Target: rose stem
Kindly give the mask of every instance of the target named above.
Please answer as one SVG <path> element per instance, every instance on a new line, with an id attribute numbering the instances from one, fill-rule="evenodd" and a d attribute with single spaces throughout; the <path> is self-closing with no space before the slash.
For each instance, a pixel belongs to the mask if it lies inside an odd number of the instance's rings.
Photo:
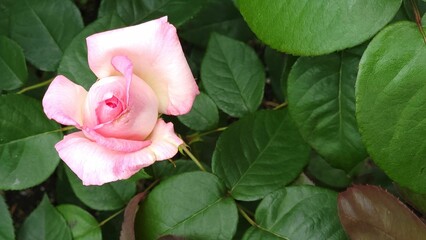
<path id="1" fill-rule="evenodd" d="M 194 163 L 201 169 L 199 170 L 206 172 L 206 170 L 202 165 L 198 159 L 191 153 L 187 147 L 188 146 L 184 143 L 185 144 L 180 145 L 180 149 L 182 149 L 185 153 L 185 154 L 189 156 Z"/>
<path id="2" fill-rule="evenodd" d="M 49 84 L 53 81 L 53 77 L 52 79 L 47 80 L 43 82 L 37 84 L 24 88 L 21 90 L 17 92 L 17 94 L 21 94 L 28 91 L 38 88 L 42 87 Z"/>

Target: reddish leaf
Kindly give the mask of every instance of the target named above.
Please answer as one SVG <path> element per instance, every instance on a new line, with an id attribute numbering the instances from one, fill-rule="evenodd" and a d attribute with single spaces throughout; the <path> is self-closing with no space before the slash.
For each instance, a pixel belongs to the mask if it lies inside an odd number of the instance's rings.
<path id="1" fill-rule="evenodd" d="M 338 208 L 340 220 L 345 230 L 351 239 L 377 240 L 378 239 L 409 239 L 413 240 L 426 238 L 426 225 L 402 203 L 395 197 L 381 188 L 374 186 L 363 186 L 359 185 L 350 188 L 339 194 L 338 201 Z"/>
<path id="2" fill-rule="evenodd" d="M 139 202 L 143 200 L 146 196 L 147 191 L 145 191 L 136 195 L 131 199 L 126 207 L 124 214 L 124 218 L 120 235 L 120 240 L 135 240 L 134 223 L 136 214 L 139 208 Z"/>

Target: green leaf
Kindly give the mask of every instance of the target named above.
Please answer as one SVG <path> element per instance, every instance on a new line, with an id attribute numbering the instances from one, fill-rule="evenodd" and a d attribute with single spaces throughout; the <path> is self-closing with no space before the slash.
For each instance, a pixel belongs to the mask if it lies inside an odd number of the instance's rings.
<path id="1" fill-rule="evenodd" d="M 67 48 L 61 61 L 59 66 L 58 73 L 65 76 L 74 82 L 82 86 L 87 90 L 94 84 L 97 78 L 94 73 L 90 69 L 88 63 L 87 57 L 87 53 L 86 38 L 91 35 L 95 33 L 125 26 L 122 20 L 118 16 L 114 15 L 110 15 L 98 19 L 85 28 L 75 37 Z"/>
<path id="2" fill-rule="evenodd" d="M 128 201 L 132 198 L 136 191 L 136 183 L 131 181 L 119 181 L 105 184 L 101 186 L 84 186 L 79 178 L 68 168 L 66 168 L 66 173 L 70 182 L 71 187 L 78 198 L 85 204 L 92 209 L 104 211 L 111 210 L 115 210 L 120 208 L 126 205 Z"/>
<path id="3" fill-rule="evenodd" d="M 403 8 L 401 9 L 405 10 L 406 16 L 407 14 L 408 18 L 407 20 L 416 21 L 415 11 L 416 11 L 418 10 L 421 17 L 426 11 L 426 3 L 423 2 L 425 1 L 419 0 L 403 0 Z M 413 9 L 413 3 L 414 3 L 417 9 L 415 10 Z"/>
<path id="4" fill-rule="evenodd" d="M 0 225 L 0 239 L 7 240 L 11 240 L 15 239 L 14 229 L 12 221 L 10 214 L 8 210 L 8 207 L 5 202 L 3 196 L 0 195 L 0 220 L 1 218 Z"/>
<path id="5" fill-rule="evenodd" d="M 195 17 L 179 28 L 179 36 L 189 42 L 201 47 L 206 47 L 212 33 L 215 32 L 244 42 L 254 37 L 244 20 L 232 1 L 228 0 L 207 0 L 199 13 Z"/>
<path id="6" fill-rule="evenodd" d="M 302 136 L 331 166 L 349 171 L 358 163 L 366 158 L 367 154 L 358 131 L 355 115 L 355 84 L 360 56 L 356 53 L 349 50 L 338 53 L 334 53 L 329 55 L 316 57 L 300 57 L 293 66 L 288 79 L 288 94 L 289 110 Z"/>
<path id="7" fill-rule="evenodd" d="M 64 204 L 65 205 L 60 205 L 56 207 L 57 211 L 63 216 L 67 223 L 71 231 L 73 240 L 102 240 L 102 235 L 100 227 L 96 219 L 89 213 L 81 208 L 74 205 Z"/>
<path id="8" fill-rule="evenodd" d="M 12 0 L 4 0 L 0 1 L 0 35 L 10 36 L 9 35 L 9 26 L 10 12 L 10 8 L 14 1 Z"/>
<path id="9" fill-rule="evenodd" d="M 287 79 L 291 68 L 297 59 L 297 57 L 279 52 L 267 47 L 264 53 L 264 60 L 269 73 L 268 75 L 272 89 L 276 98 L 280 101 L 284 101 L 287 90 Z"/>
<path id="10" fill-rule="evenodd" d="M 22 50 L 18 44 L 6 37 L 0 35 L 0 72 L 2 73 L 0 77 L 0 90 L 12 90 L 17 88 L 23 85 L 27 79 L 28 76 L 26 64 L 24 55 Z"/>
<path id="11" fill-rule="evenodd" d="M 58 131 L 59 125 L 52 121 L 48 120 L 42 110 L 40 102 L 23 95 L 11 95 L 0 95 L 0 167 L 0 189 L 8 189 L 15 190 L 27 188 L 34 186 L 44 181 L 52 174 L 59 162 L 59 157 L 54 147 L 55 144 L 61 140 L 62 133 Z"/>
<path id="12" fill-rule="evenodd" d="M 375 163 L 393 180 L 402 186 L 420 193 L 426 193 L 426 147 L 423 143 L 426 132 L 426 112 L 422 110 L 426 104 L 425 80 L 426 72 L 424 65 L 426 61 L 426 50 L 424 41 L 415 23 L 409 22 L 399 22 L 388 27 L 379 33 L 370 43 L 363 56 L 360 63 L 356 89 L 357 115 L 358 124 L 367 149 Z"/>
<path id="13" fill-rule="evenodd" d="M 63 240 L 72 239 L 71 232 L 65 220 L 57 210 L 53 207 L 49 201 L 48 197 L 45 195 L 43 199 L 39 205 L 28 217 L 24 222 L 18 233 L 18 240 L 56 240 L 60 239 Z"/>
<path id="14" fill-rule="evenodd" d="M 163 179 L 176 175 L 187 172 L 199 171 L 200 170 L 196 164 L 193 161 L 180 159 L 175 161 L 171 163 L 167 161 L 158 161 L 154 163 L 154 164 L 147 168 L 147 172 L 151 175 L 156 179 Z"/>
<path id="15" fill-rule="evenodd" d="M 426 194 L 420 194 L 412 191 L 406 188 L 401 187 L 397 186 L 397 188 L 398 192 L 407 203 L 420 212 L 424 215 L 426 212 Z"/>
<path id="16" fill-rule="evenodd" d="M 211 98 L 205 93 L 201 92 L 196 98 L 194 103 L 190 112 L 184 115 L 178 116 L 179 121 L 180 121 L 186 126 L 194 130 L 199 131 L 203 131 L 211 129 L 217 126 L 219 119 L 219 113 L 217 108 L 215 104 Z"/>
<path id="17" fill-rule="evenodd" d="M 422 239 L 426 234 L 426 226 L 421 220 L 396 198 L 381 188 L 374 186 L 363 186 L 359 185 L 351 188 L 339 194 L 338 203 L 338 208 L 340 219 L 344 228 L 351 239 L 363 239 L 367 240 L 384 239 Z"/>
<path id="18" fill-rule="evenodd" d="M 347 186 L 351 184 L 352 179 L 345 171 L 340 169 L 334 168 L 327 163 L 324 159 L 319 156 L 315 154 L 315 155 L 311 157 L 309 164 L 307 168 L 309 174 L 313 176 L 317 180 L 322 183 L 328 186 L 340 189 L 346 188 Z"/>
<path id="19" fill-rule="evenodd" d="M 279 1 L 271 0 L 239 0 L 238 2 L 241 13 L 254 33 L 265 43 L 275 49 L 295 55 L 311 56 L 316 55 L 321 55 L 329 53 L 358 45 L 365 41 L 373 36 L 391 20 L 398 10 L 401 5 L 401 0 L 375 0 L 377 1 L 363 0 L 342 1 L 340 0 L 318 0 L 314 1 L 306 0 L 283 0 Z"/>
<path id="20" fill-rule="evenodd" d="M 15 40 L 24 50 L 25 56 L 33 65 L 42 70 L 47 71 L 56 71 L 64 51 L 75 35 L 83 29 L 83 22 L 78 8 L 69 0 L 17 0 L 11 9 L 10 24 L 11 38 Z"/>
<path id="21" fill-rule="evenodd" d="M 165 235 L 174 235 L 184 237 L 190 239 L 231 239 L 236 230 L 238 218 L 237 209 L 234 200 L 227 195 L 226 188 L 218 178 L 210 173 L 202 172 L 192 172 L 181 174 L 167 179 L 159 185 L 155 187 L 142 204 L 137 214 L 135 227 L 136 235 L 136 239 L 153 240 Z"/>
<path id="22" fill-rule="evenodd" d="M 101 17 L 114 13 L 118 14 L 128 26 L 165 16 L 168 16 L 169 22 L 177 26 L 180 26 L 190 19 L 199 12 L 207 0 L 194 0 L 190 1 L 184 0 L 105 0 L 101 2 L 98 15 Z"/>
<path id="23" fill-rule="evenodd" d="M 230 194 L 236 199 L 247 201 L 256 200 L 262 198 L 269 193 L 289 183 L 297 177 L 301 172 L 304 166 L 307 164 L 310 150 L 301 137 L 286 110 L 278 111 L 259 111 L 254 114 L 246 116 L 230 126 L 222 134 L 218 140 L 212 161 L 212 168 L 214 173 L 223 179 L 229 189 Z"/>
<path id="24" fill-rule="evenodd" d="M 347 239 L 344 231 L 339 221 L 337 210 L 337 194 L 329 190 L 311 186 L 298 186 L 294 187 L 288 187 L 272 193 L 265 197 L 259 205 L 255 214 L 255 220 L 259 227 L 251 227 L 246 233 L 243 238 L 252 240 L 257 239 L 316 239 L 338 240 Z"/>
<path id="25" fill-rule="evenodd" d="M 245 44 L 224 36 L 215 33 L 211 38 L 208 45 L 207 51 L 202 63 L 201 70 L 201 76 L 202 82 L 207 92 L 221 110 L 234 117 L 241 117 L 248 113 L 256 111 L 260 104 L 263 97 L 265 74 L 264 69 L 254 50 Z"/>

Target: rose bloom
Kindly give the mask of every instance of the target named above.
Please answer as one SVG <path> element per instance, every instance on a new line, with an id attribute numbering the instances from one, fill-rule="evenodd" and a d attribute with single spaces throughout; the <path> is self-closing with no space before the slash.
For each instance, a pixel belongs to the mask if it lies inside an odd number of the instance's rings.
<path id="1" fill-rule="evenodd" d="M 60 75 L 52 81 L 43 99 L 43 108 L 47 116 L 64 125 L 72 125 L 81 130 L 65 136 L 55 147 L 61 158 L 82 181 L 84 185 L 100 185 L 109 182 L 128 178 L 143 168 L 152 164 L 156 161 L 168 159 L 174 156 L 183 142 L 174 132 L 173 125 L 158 118 L 159 114 L 180 115 L 190 111 L 195 97 L 199 91 L 183 52 L 174 26 L 168 23 L 167 16 L 138 25 L 95 34 L 87 37 L 88 58 L 89 66 L 98 78 L 89 91 Z"/>

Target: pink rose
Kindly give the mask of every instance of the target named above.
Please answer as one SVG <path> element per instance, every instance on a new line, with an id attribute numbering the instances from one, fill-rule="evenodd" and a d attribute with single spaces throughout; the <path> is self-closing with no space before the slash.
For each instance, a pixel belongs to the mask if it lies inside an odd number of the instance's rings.
<path id="1" fill-rule="evenodd" d="M 168 159 L 174 156 L 183 142 L 174 132 L 173 125 L 158 118 L 159 113 L 174 115 L 181 115 L 190 111 L 195 97 L 199 92 L 193 76 L 184 55 L 174 26 L 167 22 L 167 16 L 138 25 L 95 34 L 87 38 L 88 56 L 89 66 L 99 79 L 88 92 L 63 76 L 57 76 L 50 85 L 43 99 L 43 107 L 47 116 L 64 125 L 72 125 L 81 130 L 66 136 L 54 146 L 62 159 L 82 181 L 84 185 L 99 185 L 109 182 L 128 178 L 143 168 L 152 164 L 156 161 Z"/>

